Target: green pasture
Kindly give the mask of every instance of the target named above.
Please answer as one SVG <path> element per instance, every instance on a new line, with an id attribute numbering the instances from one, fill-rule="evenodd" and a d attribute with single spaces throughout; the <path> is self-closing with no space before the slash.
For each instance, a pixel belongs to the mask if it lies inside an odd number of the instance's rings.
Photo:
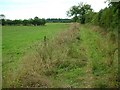
<path id="1" fill-rule="evenodd" d="M 3 26 L 2 29 L 2 63 L 3 73 L 3 77 L 7 77 L 10 76 L 6 73 L 12 72 L 16 69 L 19 64 L 20 61 L 23 55 L 24 57 L 25 53 L 29 52 L 29 51 L 31 47 L 34 48 L 34 44 L 38 42 L 43 41 L 44 36 L 48 37 L 47 38 L 47 39 L 51 39 L 51 38 L 56 36 L 54 35 L 58 35 L 56 34 L 65 30 L 69 27 L 69 24 L 67 24 L 61 23 L 63 24 L 57 23 L 50 23 L 43 26 Z"/>

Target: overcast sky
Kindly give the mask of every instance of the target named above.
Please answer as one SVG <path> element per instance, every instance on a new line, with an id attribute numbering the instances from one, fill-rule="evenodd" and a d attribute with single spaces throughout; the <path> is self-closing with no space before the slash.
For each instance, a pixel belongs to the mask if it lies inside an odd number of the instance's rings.
<path id="1" fill-rule="evenodd" d="M 0 0 L 0 14 L 4 14 L 5 15 L 7 19 L 24 19 L 35 18 L 33 17 L 38 16 L 40 18 L 69 18 L 66 15 L 66 11 L 68 11 L 69 10 L 71 6 L 76 5 L 81 2 L 86 2 L 84 3 L 90 4 L 94 11 L 98 12 L 101 9 L 105 8 L 107 5 L 108 4 L 103 2 L 107 0 Z"/>

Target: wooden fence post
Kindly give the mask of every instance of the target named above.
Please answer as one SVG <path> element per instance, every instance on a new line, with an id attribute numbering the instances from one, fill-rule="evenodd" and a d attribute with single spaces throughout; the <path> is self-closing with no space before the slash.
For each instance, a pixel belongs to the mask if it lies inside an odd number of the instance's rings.
<path id="1" fill-rule="evenodd" d="M 47 41 L 47 37 L 45 35 L 44 37 L 44 45 L 46 46 Z"/>

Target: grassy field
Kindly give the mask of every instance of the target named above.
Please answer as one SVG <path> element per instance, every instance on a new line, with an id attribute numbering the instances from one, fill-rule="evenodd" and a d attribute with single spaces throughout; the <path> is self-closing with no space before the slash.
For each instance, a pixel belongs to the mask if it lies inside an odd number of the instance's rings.
<path id="1" fill-rule="evenodd" d="M 13 27 L 3 27 L 3 77 L 5 74 L 3 85 L 4 83 L 4 87 L 69 87 L 73 88 L 77 87 L 82 88 L 97 88 L 118 87 L 118 80 L 117 82 L 118 74 L 118 54 L 117 37 L 113 32 L 109 32 L 109 33 L 103 31 L 100 27 L 88 25 L 80 25 L 76 23 L 77 24 L 68 24 L 70 25 L 62 24 L 48 24 L 47 26 L 39 27 L 32 27 L 34 26 L 26 27 L 20 27 L 22 26 L 17 27 L 13 26 Z M 45 42 L 43 42 L 43 38 L 45 34 L 46 35 L 50 38 Z M 14 67 L 12 71 L 7 69 L 12 67 L 14 66 L 19 66 L 18 67 Z M 28 48 L 32 46 L 32 50 Z M 26 50 L 28 52 L 25 54 Z M 16 61 L 19 59 L 19 62 Z"/>
<path id="2" fill-rule="evenodd" d="M 44 36 L 47 36 L 48 40 L 49 39 L 53 37 L 58 33 L 67 29 L 70 26 L 67 24 L 57 24 L 53 23 L 55 24 L 46 24 L 46 26 L 3 26 L 2 29 L 3 29 L 2 32 L 2 37 L 3 35 L 2 40 L 3 38 L 2 47 L 2 51 L 3 59 L 2 63 L 3 67 L 2 66 L 3 70 L 3 77 L 7 79 L 9 78 L 8 72 L 13 72 L 17 67 L 22 56 L 27 52 L 29 52 L 30 48 L 35 46 L 34 45 L 34 44 L 40 42 L 38 41 L 42 41 Z"/>
<path id="3" fill-rule="evenodd" d="M 3 27 L 3 34 L 2 32 L 3 38 L 2 46 L 3 52 L 3 65 L 8 63 L 15 62 L 13 61 L 19 58 L 20 58 L 21 54 L 22 56 L 26 50 L 26 49 L 30 48 L 31 44 L 32 44 L 38 41 L 43 40 L 43 37 L 46 36 L 48 37 L 46 38 L 50 38 L 52 37 L 57 33 L 62 31 L 68 28 L 68 25 L 64 24 L 48 24 L 45 26 L 35 26 L 37 27 L 31 26 L 7 26 Z"/>

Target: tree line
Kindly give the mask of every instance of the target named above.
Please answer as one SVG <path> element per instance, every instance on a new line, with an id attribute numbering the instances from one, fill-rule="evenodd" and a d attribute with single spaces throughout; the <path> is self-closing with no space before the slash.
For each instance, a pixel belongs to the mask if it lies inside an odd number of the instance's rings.
<path id="1" fill-rule="evenodd" d="M 51 23 L 69 23 L 73 21 L 71 19 L 67 19 L 55 18 L 50 18 L 46 19 L 46 22 Z"/>
<path id="2" fill-rule="evenodd" d="M 109 2 L 108 7 L 105 8 L 100 10 L 99 12 L 94 12 L 90 5 L 82 3 L 80 3 L 77 5 L 72 6 L 70 9 L 70 10 L 67 11 L 67 15 L 70 17 L 74 17 L 72 19 L 72 21 L 76 22 L 80 22 L 81 24 L 90 23 L 95 24 L 93 25 L 98 25 L 102 27 L 106 28 L 106 30 L 110 30 L 111 28 L 111 30 L 115 29 L 113 30 L 118 30 L 119 27 L 120 29 L 120 2 L 111 2 L 107 1 Z M 108 27 L 109 29 L 107 29 Z"/>
<path id="3" fill-rule="evenodd" d="M 14 20 L 6 19 L 2 18 L 2 23 L 3 27 L 5 25 L 25 25 L 23 26 L 32 25 L 37 26 L 41 25 L 45 25 L 46 21 L 44 18 L 41 19 L 37 17 L 36 18 L 35 16 L 33 20 L 32 18 L 27 20 L 28 19 L 20 20 L 16 20 L 18 19 Z M 3 16 L 6 17 L 4 15 L 0 16 L 3 17 Z"/>
<path id="4" fill-rule="evenodd" d="M 71 19 L 65 19 L 57 18 L 53 18 L 43 19 L 45 18 L 39 19 L 41 18 L 35 17 L 33 20 L 32 18 L 28 19 L 21 20 L 19 19 L 20 20 L 14 19 L 16 20 L 5 19 L 5 15 L 2 14 L 0 15 L 1 17 L 3 27 L 5 25 L 22 25 L 26 26 L 31 25 L 35 26 L 44 25 L 47 23 L 68 23 L 72 22 Z"/>

